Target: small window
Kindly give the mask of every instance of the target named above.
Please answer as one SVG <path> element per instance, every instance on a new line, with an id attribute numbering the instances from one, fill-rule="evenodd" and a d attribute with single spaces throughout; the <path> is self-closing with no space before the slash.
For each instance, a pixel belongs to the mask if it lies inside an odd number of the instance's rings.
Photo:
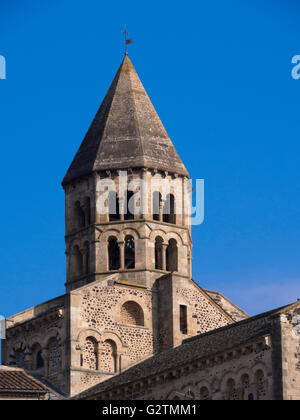
<path id="1" fill-rule="evenodd" d="M 186 335 L 187 333 L 187 306 L 183 305 L 180 305 L 180 329 L 181 333 Z"/>

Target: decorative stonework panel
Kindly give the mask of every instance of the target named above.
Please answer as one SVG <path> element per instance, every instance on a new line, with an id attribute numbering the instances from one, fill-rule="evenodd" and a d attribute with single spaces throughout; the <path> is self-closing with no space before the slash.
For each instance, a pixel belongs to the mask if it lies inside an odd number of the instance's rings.
<path id="1" fill-rule="evenodd" d="M 153 335 L 151 330 L 139 326 L 139 324 L 144 324 L 144 317 L 151 317 L 152 305 L 152 293 L 147 290 L 141 290 L 109 286 L 103 287 L 97 286 L 85 289 L 81 305 L 81 317 L 86 323 L 89 328 L 96 329 L 100 334 L 106 331 L 110 331 L 116 334 L 121 340 L 124 345 L 128 347 L 128 352 L 129 361 L 133 363 L 153 354 Z M 111 369 L 112 365 L 110 352 L 103 351 L 103 358 L 104 370 Z M 136 300 L 142 304 L 143 308 L 136 301 Z M 102 364 L 101 357 L 100 364 Z"/>
<path id="2" fill-rule="evenodd" d="M 82 355 L 82 364 L 84 368 L 93 370 L 97 370 L 97 347 L 98 345 L 96 341 L 93 337 L 88 337 L 85 341 L 84 347 Z"/>

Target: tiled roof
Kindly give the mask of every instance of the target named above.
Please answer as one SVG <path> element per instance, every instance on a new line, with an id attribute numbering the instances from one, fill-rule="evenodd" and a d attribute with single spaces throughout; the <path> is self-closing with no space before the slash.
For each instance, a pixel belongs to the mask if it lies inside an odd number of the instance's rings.
<path id="1" fill-rule="evenodd" d="M 63 181 L 63 186 L 79 177 L 90 174 L 95 171 L 101 171 L 117 169 L 140 168 L 150 168 L 188 176 L 187 171 L 176 151 L 139 78 L 128 56 L 126 55 L 95 117 L 69 169 Z"/>
<path id="2" fill-rule="evenodd" d="M 13 368 L 0 365 L 0 394 L 4 392 L 17 393 L 15 392 L 38 393 L 44 393 L 48 392 L 48 388 L 34 378 L 28 375 L 23 369 Z"/>

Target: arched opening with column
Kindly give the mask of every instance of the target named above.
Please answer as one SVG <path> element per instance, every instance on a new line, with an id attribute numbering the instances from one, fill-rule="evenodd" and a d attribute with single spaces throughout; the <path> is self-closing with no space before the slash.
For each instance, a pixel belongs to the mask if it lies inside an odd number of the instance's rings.
<path id="1" fill-rule="evenodd" d="M 155 269 L 162 270 L 164 269 L 163 264 L 163 240 L 159 235 L 155 240 Z"/>
<path id="2" fill-rule="evenodd" d="M 113 236 L 110 236 L 108 240 L 108 254 L 109 270 L 119 270 L 121 265 L 120 264 L 120 250 L 117 238 Z"/>
<path id="3" fill-rule="evenodd" d="M 178 271 L 178 252 L 177 241 L 174 239 L 170 239 L 169 242 L 169 244 L 166 250 L 166 270 L 169 271 L 173 272 L 174 271 Z"/>
<path id="4" fill-rule="evenodd" d="M 153 220 L 159 221 L 160 219 L 160 212 L 162 201 L 162 196 L 160 192 L 158 191 L 154 191 L 152 197 L 152 214 Z"/>
<path id="5" fill-rule="evenodd" d="M 125 248 L 124 252 L 125 258 L 125 269 L 134 269 L 135 267 L 135 244 L 133 236 L 129 235 L 125 237 Z"/>
<path id="6" fill-rule="evenodd" d="M 172 194 L 168 194 L 166 197 L 166 198 L 163 210 L 163 221 L 166 223 L 176 224 L 176 209 L 175 196 Z"/>

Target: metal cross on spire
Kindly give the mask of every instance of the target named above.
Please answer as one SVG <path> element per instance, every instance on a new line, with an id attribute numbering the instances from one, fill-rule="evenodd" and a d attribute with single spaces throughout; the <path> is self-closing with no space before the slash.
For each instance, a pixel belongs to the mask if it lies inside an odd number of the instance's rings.
<path id="1" fill-rule="evenodd" d="M 133 40 L 128 38 L 128 35 L 130 35 L 128 31 L 127 30 L 126 26 L 125 24 L 124 29 L 122 32 L 124 36 L 125 44 L 125 52 L 126 56 L 128 53 L 127 49 L 129 48 L 127 46 L 133 43 Z"/>

